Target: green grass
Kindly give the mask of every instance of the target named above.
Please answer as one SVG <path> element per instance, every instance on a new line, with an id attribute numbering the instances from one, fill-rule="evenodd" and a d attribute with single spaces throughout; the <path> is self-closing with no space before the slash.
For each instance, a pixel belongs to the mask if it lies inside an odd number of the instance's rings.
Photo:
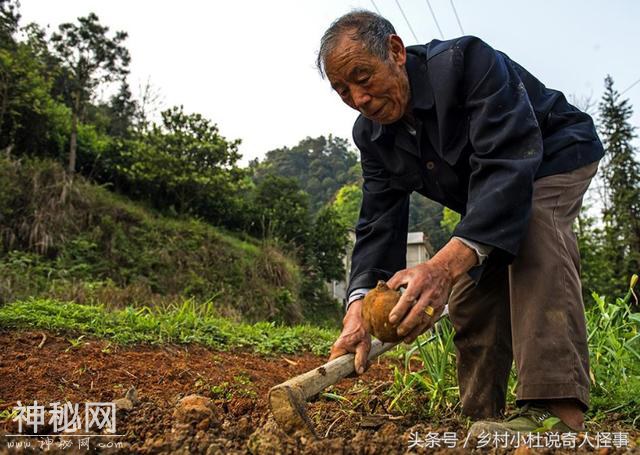
<path id="1" fill-rule="evenodd" d="M 608 303 L 606 298 L 594 292 L 592 296 L 596 304 L 586 312 L 591 365 L 591 373 L 594 416 L 601 419 L 614 412 L 620 415 L 635 427 L 640 420 L 640 313 L 633 311 L 638 309 L 638 303 L 633 290 L 638 278 L 635 274 L 631 281 L 629 289 L 624 298 L 618 298 L 612 303 Z M 633 295 L 635 302 L 635 308 L 630 305 Z"/>
<path id="2" fill-rule="evenodd" d="M 288 327 L 269 322 L 261 322 L 253 324 L 237 323 L 216 316 L 212 303 L 197 304 L 187 299 L 181 306 L 130 308 L 110 310 L 102 306 L 84 305 L 47 299 L 28 299 L 0 307 L 0 327 L 26 329 L 45 329 L 57 332 L 69 332 L 75 335 L 89 335 L 104 338 L 121 344 L 140 343 L 158 344 L 163 343 L 198 343 L 208 347 L 223 350 L 235 348 L 246 348 L 262 354 L 311 352 L 317 355 L 328 355 L 330 346 L 340 333 L 336 330 L 322 329 L 307 325 Z"/>
<path id="3" fill-rule="evenodd" d="M 458 400 L 458 391 L 455 366 L 455 352 L 453 342 L 454 330 L 452 325 L 448 319 L 443 319 L 430 334 L 421 336 L 410 348 L 400 351 L 403 361 L 403 367 L 393 367 L 393 384 L 386 394 L 392 398 L 389 407 L 404 413 L 417 410 L 422 414 L 430 416 L 438 414 L 442 417 L 454 409 Z M 411 361 L 421 365 L 418 369 L 411 369 Z M 416 398 L 424 404 L 416 408 Z"/>
<path id="4" fill-rule="evenodd" d="M 631 305 L 634 295 L 632 291 L 638 278 L 634 275 L 626 296 L 609 303 L 608 298 L 592 293 L 593 300 L 586 312 L 591 372 L 591 409 L 588 416 L 592 424 L 606 421 L 614 412 L 619 421 L 635 426 L 640 422 L 640 313 L 633 311 L 638 309 L 637 300 L 635 308 Z M 459 395 L 457 389 L 455 354 L 453 343 L 453 330 L 449 321 L 443 320 L 434 332 L 419 337 L 410 349 L 397 349 L 394 354 L 403 360 L 403 367 L 393 367 L 394 382 L 386 392 L 392 408 L 400 413 L 415 412 L 431 418 L 442 418 L 452 413 L 459 405 Z M 514 406 L 517 378 L 512 370 L 508 391 L 507 402 Z"/>

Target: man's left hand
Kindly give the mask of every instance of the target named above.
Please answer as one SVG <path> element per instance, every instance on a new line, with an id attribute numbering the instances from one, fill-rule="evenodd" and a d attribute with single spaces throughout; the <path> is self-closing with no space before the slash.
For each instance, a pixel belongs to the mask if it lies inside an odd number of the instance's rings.
<path id="1" fill-rule="evenodd" d="M 403 342 L 408 344 L 413 342 L 419 335 L 430 329 L 444 309 L 453 285 L 453 279 L 445 269 L 432 261 L 427 262 L 398 272 L 386 283 L 390 288 L 395 289 L 406 285 L 406 289 L 389 315 L 389 319 L 392 323 L 398 320 L 402 321 L 398 327 L 398 334 L 403 337 Z M 430 317 L 425 311 L 428 306 L 434 310 Z"/>
<path id="2" fill-rule="evenodd" d="M 402 336 L 405 343 L 411 343 L 421 334 L 431 328 L 444 309 L 454 283 L 465 273 L 478 262 L 476 253 L 467 245 L 454 237 L 430 260 L 422 264 L 398 272 L 386 283 L 390 288 L 395 289 L 406 285 L 406 289 L 390 313 L 389 320 L 392 324 L 399 319 L 398 335 Z M 430 307 L 434 310 L 431 316 L 425 312 L 426 307 Z"/>

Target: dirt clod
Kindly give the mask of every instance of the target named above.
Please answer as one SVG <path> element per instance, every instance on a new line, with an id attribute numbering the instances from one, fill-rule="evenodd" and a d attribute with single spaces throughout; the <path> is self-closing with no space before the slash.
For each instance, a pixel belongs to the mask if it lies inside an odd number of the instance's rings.
<path id="1" fill-rule="evenodd" d="M 200 423 L 201 421 L 206 419 L 210 421 L 214 418 L 213 406 L 211 401 L 209 398 L 202 396 L 193 394 L 182 398 L 178 403 L 173 413 L 173 416 L 176 421 L 180 423 Z"/>

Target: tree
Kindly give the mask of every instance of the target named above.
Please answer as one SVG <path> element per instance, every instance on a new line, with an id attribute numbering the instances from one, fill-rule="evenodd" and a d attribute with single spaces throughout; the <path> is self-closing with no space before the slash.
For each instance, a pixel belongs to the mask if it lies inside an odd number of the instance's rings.
<path id="1" fill-rule="evenodd" d="M 55 155 L 59 146 L 57 137 L 65 129 L 64 120 L 67 108 L 55 100 L 51 95 L 52 79 L 56 69 L 50 67 L 51 62 L 44 31 L 34 23 L 20 28 L 16 2 L 1 1 L 0 6 L 0 149 L 7 151 L 15 150 L 20 154 Z M 17 40 L 18 30 L 23 40 Z"/>
<path id="2" fill-rule="evenodd" d="M 52 35 L 51 40 L 56 56 L 65 72 L 72 116 L 68 169 L 71 173 L 75 172 L 77 147 L 78 122 L 82 120 L 82 111 L 85 103 L 93 97 L 95 89 L 101 84 L 125 78 L 129 71 L 128 67 L 130 60 L 129 51 L 122 45 L 128 34 L 119 30 L 113 37 L 107 36 L 109 28 L 100 24 L 98 16 L 91 12 L 87 17 L 78 17 L 78 24 L 64 23 L 59 26 L 58 32 Z"/>
<path id="3" fill-rule="evenodd" d="M 256 162 L 252 163 L 257 181 L 268 173 L 296 179 L 302 189 L 310 195 L 310 204 L 312 212 L 316 213 L 323 206 L 331 201 L 338 190 L 344 185 L 356 181 L 358 176 L 354 171 L 358 161 L 356 153 L 352 151 L 347 140 L 337 137 L 330 136 L 327 138 L 320 136 L 316 138 L 307 137 L 291 148 L 285 147 L 267 152 L 266 158 L 260 163 Z"/>
<path id="4" fill-rule="evenodd" d="M 18 9 L 18 2 L 11 0 L 0 0 L 0 48 L 5 49 L 15 46 L 15 42 L 14 35 L 17 31 L 19 26 L 20 16 Z"/>
<path id="5" fill-rule="evenodd" d="M 442 218 L 440 222 L 441 227 L 450 235 L 453 234 L 454 231 L 461 218 L 458 213 L 444 206 L 442 214 Z"/>
<path id="6" fill-rule="evenodd" d="M 343 280 L 345 273 L 343 260 L 346 253 L 346 249 L 349 242 L 348 232 L 345 226 L 341 221 L 339 216 L 336 210 L 330 206 L 324 206 L 318 213 L 314 221 L 313 227 L 310 231 L 306 247 L 307 262 L 318 270 L 321 277 L 324 281 L 337 280 Z"/>
<path id="7" fill-rule="evenodd" d="M 162 111 L 162 96 L 160 90 L 153 85 L 149 77 L 146 82 L 138 86 L 138 94 L 136 103 L 136 111 L 134 117 L 134 127 L 137 133 L 140 134 L 148 131 L 149 127 L 152 123 L 152 119 L 155 117 L 156 113 Z"/>
<path id="8" fill-rule="evenodd" d="M 588 204 L 584 204 L 579 215 L 576 220 L 574 227 L 576 233 L 581 259 L 581 279 L 584 302 L 591 302 L 590 294 L 595 291 L 602 295 L 616 295 L 615 293 L 619 288 L 619 279 L 615 276 L 607 259 L 607 255 L 605 251 L 606 245 L 604 231 L 602 227 L 596 223 L 596 219 L 589 213 L 591 208 Z"/>
<path id="9" fill-rule="evenodd" d="M 122 81 L 118 92 L 110 99 L 106 109 L 109 119 L 109 123 L 107 133 L 112 136 L 124 138 L 129 137 L 134 124 L 138 109 L 137 103 L 133 100 L 129 85 L 126 81 Z"/>
<path id="10" fill-rule="evenodd" d="M 332 206 L 342 224 L 348 228 L 355 229 L 356 224 L 358 219 L 363 196 L 361 187 L 357 184 L 346 184 L 337 192 L 335 200 Z"/>
<path id="11" fill-rule="evenodd" d="M 238 185 L 245 173 L 236 166 L 240 156 L 238 150 L 239 140 L 229 141 L 219 134 L 218 126 L 198 113 L 185 113 L 183 107 L 179 106 L 161 112 L 162 124 L 154 124 L 149 132 L 129 141 L 114 141 L 117 148 L 110 153 L 116 163 L 108 165 L 114 168 L 115 172 L 129 182 L 130 195 L 150 199 L 159 209 L 171 207 L 180 213 L 193 213 L 213 223 L 226 225 L 230 218 L 236 215 L 238 190 Z"/>
<path id="12" fill-rule="evenodd" d="M 628 277 L 640 270 L 640 164 L 636 159 L 632 141 L 635 136 L 634 127 L 628 122 L 632 115 L 632 109 L 627 98 L 623 100 L 613 86 L 614 82 L 608 75 L 605 81 L 605 92 L 600 103 L 600 131 L 606 151 L 601 167 L 605 193 L 603 214 L 607 261 L 614 272 L 614 277 L 625 284 Z"/>
<path id="13" fill-rule="evenodd" d="M 256 186 L 253 205 L 257 213 L 254 229 L 260 237 L 273 239 L 285 243 L 294 248 L 302 249 L 306 243 L 310 226 L 309 197 L 299 186 L 296 179 L 268 174 Z"/>
<path id="14" fill-rule="evenodd" d="M 411 196 L 409 211 L 409 231 L 418 231 L 426 233 L 432 246 L 437 250 L 443 246 L 448 240 L 451 234 L 447 233 L 441 224 L 443 213 L 443 205 L 429 199 L 418 193 L 413 193 Z"/>

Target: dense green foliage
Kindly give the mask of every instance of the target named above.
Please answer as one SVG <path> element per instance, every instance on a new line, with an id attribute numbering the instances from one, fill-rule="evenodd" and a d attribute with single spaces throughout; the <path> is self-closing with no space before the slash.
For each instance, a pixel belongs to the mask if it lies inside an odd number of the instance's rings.
<path id="1" fill-rule="evenodd" d="M 341 280 L 344 276 L 344 266 L 342 260 L 343 255 L 339 255 L 332 253 L 338 251 L 345 251 L 348 243 L 347 231 L 344 224 L 337 222 L 338 216 L 335 210 L 329 206 L 325 206 L 317 214 L 312 229 L 309 233 L 308 248 L 309 257 L 307 262 L 313 265 L 323 279 L 334 280 Z"/>
<path id="2" fill-rule="evenodd" d="M 63 95 L 69 103 L 72 114 L 68 169 L 71 173 L 75 172 L 77 148 L 78 125 L 84 111 L 84 103 L 90 99 L 101 84 L 122 80 L 129 72 L 130 55 L 123 43 L 127 36 L 125 32 L 116 32 L 112 38 L 108 36 L 109 28 L 100 24 L 99 19 L 93 12 L 87 16 L 78 18 L 78 23 L 64 23 L 59 25 L 58 31 L 52 34 L 50 39 L 52 51 L 59 68 L 59 76 L 62 80 L 61 84 Z"/>
<path id="3" fill-rule="evenodd" d="M 16 1 L 1 2 L 0 93 L 0 147 L 9 158 L 35 157 L 53 159 L 93 182 L 149 206 L 168 218 L 192 217 L 243 236 L 256 236 L 260 243 L 271 245 L 272 257 L 281 258 L 284 252 L 294 264 L 296 278 L 274 286 L 245 287 L 246 272 L 234 275 L 235 264 L 228 270 L 220 266 L 218 275 L 194 268 L 189 272 L 200 279 L 198 298 L 208 299 L 232 284 L 250 294 L 236 310 L 252 320 L 259 314 L 281 318 L 282 311 L 263 312 L 266 304 L 250 305 L 262 299 L 271 306 L 277 293 L 281 307 L 292 307 L 285 320 L 296 320 L 304 315 L 327 317 L 333 323 L 338 320 L 339 305 L 329 297 L 323 281 L 343 274 L 342 259 L 345 253 L 346 231 L 333 211 L 312 207 L 309 196 L 296 180 L 288 181 L 281 175 L 256 173 L 254 168 L 239 168 L 238 140 L 226 140 L 213 122 L 199 114 L 185 112 L 181 106 L 163 110 L 159 124 L 146 117 L 146 100 L 134 100 L 126 80 L 130 61 L 124 32 L 111 33 L 93 12 L 72 23 L 61 24 L 50 36 L 36 25 L 22 27 Z M 5 229 L 10 249 L 3 250 L 0 260 L 16 262 L 16 252 L 40 254 L 58 262 L 47 265 L 55 276 L 69 273 L 60 251 L 70 248 L 68 240 L 95 250 L 81 258 L 99 263 L 106 260 L 95 232 L 80 232 L 84 229 L 96 229 L 91 223 L 76 223 L 73 216 L 86 216 L 92 205 L 54 216 L 62 205 L 50 198 L 33 199 L 22 215 L 11 211 L 25 202 L 16 199 L 37 175 L 50 175 L 46 183 L 62 190 L 65 198 L 75 188 L 68 174 L 56 171 L 42 173 L 30 165 L 19 171 L 15 161 L 7 169 L 14 169 L 21 178 L 9 179 L 5 188 L 16 188 L 15 194 L 6 194 L 5 225 L 17 225 L 20 215 L 37 240 L 26 241 L 16 229 Z M 356 159 L 348 156 L 342 171 L 332 168 L 323 170 L 324 157 L 338 156 L 345 148 L 344 141 L 331 138 L 311 163 L 327 185 L 329 175 L 346 174 Z M 75 280 L 111 280 L 119 287 L 132 285 L 119 264 L 107 263 L 101 265 L 108 273 L 91 263 L 81 266 L 90 271 Z M 150 242 L 149 248 L 168 239 L 146 232 L 146 225 L 137 230 L 127 230 L 114 237 L 138 236 L 140 247 L 129 252 L 129 263 L 147 263 L 139 257 L 144 241 Z M 149 269 L 144 274 L 152 291 L 160 294 L 191 293 L 192 286 L 168 286 L 172 281 L 160 273 L 154 277 Z M 188 255 L 201 254 L 196 240 L 183 247 Z M 108 100 L 100 99 L 102 89 L 115 93 Z M 202 247 L 213 255 L 213 241 Z M 156 283 L 167 283 L 167 289 L 157 287 Z M 103 222 L 118 226 L 120 220 Z M 184 277 L 175 276 L 177 282 L 184 283 Z M 233 292 L 224 290 L 230 301 Z M 16 298 L 10 292 L 4 298 Z"/>
<path id="4" fill-rule="evenodd" d="M 602 164 L 602 177 L 606 196 L 604 202 L 603 212 L 605 245 L 605 256 L 611 267 L 612 278 L 628 276 L 640 270 L 640 163 L 636 157 L 632 141 L 635 136 L 634 128 L 629 122 L 633 112 L 628 100 L 622 99 L 613 87 L 613 80 L 608 76 L 605 81 L 605 91 L 600 106 L 601 119 L 600 124 L 600 131 L 607 153 Z"/>
<path id="5" fill-rule="evenodd" d="M 417 193 L 413 193 L 411 196 L 409 212 L 409 231 L 417 231 L 426 233 L 432 246 L 437 250 L 446 244 L 450 237 L 450 233 L 445 230 L 441 223 L 443 216 L 443 206 Z"/>
<path id="6" fill-rule="evenodd" d="M 343 185 L 336 194 L 335 199 L 332 205 L 342 223 L 352 229 L 355 228 L 359 215 L 360 208 L 362 201 L 362 191 L 361 186 L 355 183 Z"/>
<path id="7" fill-rule="evenodd" d="M 599 106 L 599 133 L 605 147 L 605 156 L 600 163 L 600 168 L 595 183 L 597 194 L 592 200 L 588 199 L 576 224 L 576 228 L 582 259 L 582 279 L 585 301 L 592 292 L 614 295 L 624 292 L 622 281 L 640 270 L 640 164 L 632 141 L 635 136 L 635 128 L 631 124 L 632 109 L 627 98 L 623 100 L 613 86 L 613 80 L 608 76 L 605 81 L 605 91 Z"/>
<path id="8" fill-rule="evenodd" d="M 309 195 L 301 189 L 295 179 L 272 174 L 268 174 L 257 183 L 253 196 L 253 206 L 255 213 L 250 227 L 252 232 L 263 238 L 272 238 L 287 243 L 292 247 L 296 245 L 301 246 L 305 244 L 311 221 L 311 215 L 309 211 Z"/>
<path id="9" fill-rule="evenodd" d="M 242 181 L 246 174 L 236 167 L 240 155 L 236 148 L 240 141 L 230 142 L 220 135 L 217 126 L 199 114 L 186 114 L 181 107 L 175 107 L 161 112 L 162 124 L 155 125 L 131 139 L 113 140 L 105 152 L 96 158 L 86 173 L 95 176 L 98 180 L 115 184 L 118 190 L 136 199 L 147 201 L 160 210 L 167 209 L 174 213 L 197 215 L 212 223 L 229 227 L 238 227 L 243 223 L 242 212 L 244 205 L 236 193 L 246 184 Z"/>
<path id="10" fill-rule="evenodd" d="M 635 425 L 640 417 L 640 312 L 634 312 L 631 303 L 639 304 L 633 290 L 638 280 L 638 276 L 634 275 L 624 298 L 617 298 L 614 303 L 609 303 L 606 298 L 594 292 L 592 296 L 596 304 L 587 313 L 587 324 L 593 386 L 592 394 L 596 411 L 605 414 L 609 408 L 614 408 L 625 415 Z"/>
<path id="11" fill-rule="evenodd" d="M 594 210 L 590 204 L 585 204 L 582 209 L 580 215 L 577 219 L 574 228 L 577 236 L 581 259 L 581 278 L 584 303 L 591 302 L 590 294 L 596 290 L 613 292 L 612 289 L 619 289 L 620 286 L 615 277 L 609 263 L 609 260 L 605 254 L 605 241 L 604 230 L 602 225 L 595 216 L 590 213 Z"/>
<path id="12" fill-rule="evenodd" d="M 443 214 L 441 222 L 441 225 L 448 233 L 452 234 L 454 231 L 461 218 L 460 215 L 452 210 L 445 207 L 443 210 Z"/>
<path id="13" fill-rule="evenodd" d="M 310 205 L 312 212 L 316 212 L 326 205 L 331 204 L 338 215 L 341 223 L 351 229 L 355 228 L 359 213 L 362 197 L 361 186 L 362 182 L 361 171 L 355 152 L 351 151 L 344 139 L 331 137 L 327 138 L 321 136 L 316 138 L 306 138 L 291 148 L 286 147 L 270 151 L 262 161 L 255 160 L 251 165 L 258 180 L 269 174 L 274 174 L 296 179 L 303 190 L 310 194 Z M 450 236 L 441 226 L 442 206 L 418 194 L 412 194 L 409 217 L 409 231 L 425 231 L 436 250 L 444 245 Z"/>
<path id="14" fill-rule="evenodd" d="M 254 160 L 251 165 L 258 180 L 269 174 L 292 178 L 296 179 L 301 188 L 310 196 L 310 207 L 314 213 L 327 203 L 333 199 L 336 193 L 342 186 L 358 179 L 359 169 L 356 152 L 352 151 L 345 139 L 330 136 L 326 138 L 322 136 L 315 138 L 307 137 L 291 148 L 285 147 L 267 152 L 266 156 L 262 161 Z"/>
<path id="15" fill-rule="evenodd" d="M 235 323 L 217 316 L 217 312 L 212 305 L 198 305 L 188 301 L 162 308 L 154 307 L 128 307 L 118 310 L 110 310 L 98 305 L 83 305 L 46 299 L 32 299 L 13 303 L 0 308 L 0 325 L 4 327 L 42 329 L 65 332 L 75 335 L 91 335 L 105 338 L 118 343 L 199 343 L 216 349 L 229 350 L 236 348 L 247 348 L 263 354 L 312 352 L 319 355 L 326 355 L 337 334 L 335 330 L 323 329 L 307 325 L 287 327 L 270 322 L 260 322 L 253 324 Z"/>
<path id="16" fill-rule="evenodd" d="M 14 149 L 23 153 L 59 156 L 68 140 L 71 123 L 70 110 L 54 96 L 55 72 L 50 69 L 51 58 L 47 51 L 43 33 L 37 26 L 31 25 L 21 29 L 25 37 L 24 41 L 17 41 L 14 36 L 19 29 L 18 21 L 20 17 L 14 4 L 4 1 L 0 3 L 0 149 L 10 153 Z"/>
<path id="17" fill-rule="evenodd" d="M 70 181 L 61 165 L 50 161 L 27 160 L 23 162 L 2 158 L 0 162 L 0 185 L 11 190 L 0 194 L 0 302 L 7 302 L 32 296 L 56 296 L 89 303 L 105 303 L 118 306 L 129 304 L 147 305 L 151 302 L 176 301 L 188 296 L 204 302 L 212 300 L 222 314 L 239 319 L 255 320 L 264 319 L 299 322 L 302 318 L 301 298 L 302 279 L 298 265 L 275 248 L 248 238 L 244 241 L 200 221 L 166 217 L 77 178 Z"/>

